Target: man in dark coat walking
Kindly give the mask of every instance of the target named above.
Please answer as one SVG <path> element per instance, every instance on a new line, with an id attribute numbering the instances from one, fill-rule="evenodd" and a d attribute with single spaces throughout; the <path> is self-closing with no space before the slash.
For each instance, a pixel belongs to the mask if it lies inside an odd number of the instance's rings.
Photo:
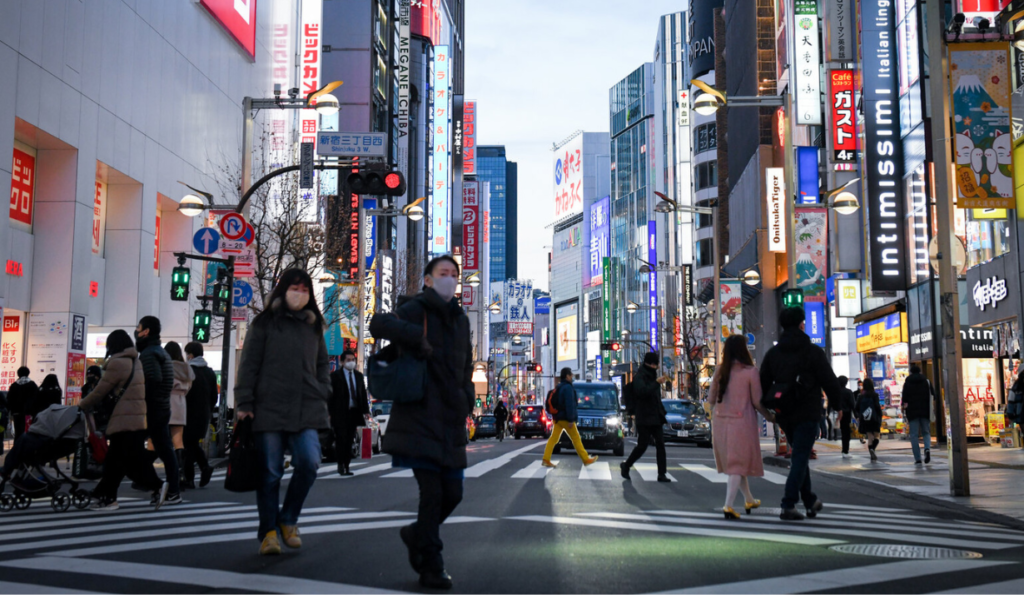
<path id="1" fill-rule="evenodd" d="M 209 429 L 212 413 L 218 402 L 218 387 L 216 374 L 204 359 L 204 348 L 200 342 L 189 342 L 184 348 L 186 357 L 195 377 L 186 396 L 186 425 L 183 435 L 183 441 L 185 453 L 183 461 L 182 487 L 186 489 L 195 488 L 195 465 L 199 464 L 200 476 L 199 488 L 209 484 L 213 471 L 200 444 L 206 436 Z"/>
<path id="2" fill-rule="evenodd" d="M 18 379 L 9 387 L 7 397 L 11 423 L 15 429 L 15 441 L 26 432 L 27 417 L 32 415 L 35 411 L 35 403 L 39 390 L 38 385 L 30 379 L 30 371 L 28 367 L 21 366 L 17 371 Z"/>
<path id="3" fill-rule="evenodd" d="M 459 273 L 458 263 L 446 254 L 430 260 L 425 269 L 423 291 L 411 297 L 400 297 L 395 314 L 376 314 L 369 325 L 375 339 L 386 339 L 425 362 L 427 372 L 423 400 L 415 402 L 394 402 L 388 422 L 386 452 L 392 454 L 394 466 L 411 468 L 419 486 L 420 496 L 418 517 L 415 523 L 400 530 L 400 535 L 408 550 L 410 564 L 420 576 L 420 585 L 430 588 L 450 589 L 453 581 L 444 568 L 439 527 L 462 500 L 464 471 L 467 466 L 466 446 L 468 442 L 466 420 L 475 405 L 475 390 L 472 382 L 473 354 L 468 317 L 454 297 Z"/>
<path id="4" fill-rule="evenodd" d="M 174 383 L 173 368 L 170 357 L 162 347 L 160 338 L 161 324 L 158 318 L 151 316 L 146 316 L 141 319 L 135 332 L 136 347 L 144 370 L 147 413 L 147 429 L 155 451 L 164 465 L 167 489 L 161 488 L 153 498 L 153 504 L 173 505 L 181 503 L 179 480 L 180 473 L 169 429 L 170 413 L 170 397 Z"/>
<path id="5" fill-rule="evenodd" d="M 333 393 L 328 405 L 335 440 L 338 474 L 351 477 L 350 464 L 352 457 L 352 448 L 357 430 L 366 425 L 365 417 L 369 415 L 369 403 L 363 374 L 356 370 L 356 354 L 349 349 L 343 352 L 343 366 L 331 374 Z"/>
<path id="6" fill-rule="evenodd" d="M 787 392 L 795 397 L 795 401 L 782 404 L 777 419 L 792 448 L 791 466 L 785 487 L 780 520 L 801 520 L 805 517 L 794 508 L 799 497 L 805 506 L 808 517 L 815 517 L 824 505 L 812 491 L 809 467 L 809 461 L 823 411 L 821 395 L 823 389 L 829 400 L 839 401 L 841 397 L 839 384 L 823 350 L 812 344 L 804 329 L 805 314 L 802 307 L 788 307 L 780 315 L 780 324 L 783 331 L 777 344 L 766 352 L 760 371 L 760 378 L 763 394 L 771 399 L 773 385 L 786 385 L 794 388 Z"/>
<path id="7" fill-rule="evenodd" d="M 622 477 L 629 480 L 629 470 L 643 455 L 651 441 L 655 443 L 659 482 L 672 482 L 667 475 L 667 461 L 663 433 L 663 426 L 666 421 L 666 412 L 662 402 L 661 391 L 661 384 L 669 380 L 666 376 L 657 377 L 659 354 L 651 351 L 644 356 L 644 362 L 629 385 L 629 394 L 626 402 L 627 414 L 634 418 L 638 434 L 638 442 L 626 461 L 619 464 Z"/>
<path id="8" fill-rule="evenodd" d="M 849 447 L 851 436 L 851 428 L 850 424 L 855 410 L 856 400 L 853 392 L 847 387 L 848 379 L 846 376 L 840 376 L 836 379 L 840 386 L 840 392 L 841 396 L 837 408 L 842 450 L 842 458 L 849 458 Z"/>
<path id="9" fill-rule="evenodd" d="M 930 445 L 931 401 L 933 392 L 930 384 L 918 365 L 912 365 L 908 376 L 903 386 L 901 395 L 909 427 L 910 442 L 916 465 L 922 465 L 919 442 L 919 436 L 923 436 L 924 444 L 924 463 L 930 463 Z"/>

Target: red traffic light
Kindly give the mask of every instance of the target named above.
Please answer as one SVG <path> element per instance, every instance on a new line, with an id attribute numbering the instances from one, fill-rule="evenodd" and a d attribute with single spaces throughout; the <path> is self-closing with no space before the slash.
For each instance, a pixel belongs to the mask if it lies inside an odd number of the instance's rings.
<path id="1" fill-rule="evenodd" d="M 401 176 L 395 173 L 389 173 L 385 178 L 385 184 L 389 189 L 393 189 L 398 187 L 401 183 Z"/>
<path id="2" fill-rule="evenodd" d="M 611 350 L 614 351 L 621 351 L 622 347 L 620 343 L 616 342 L 612 342 L 614 343 L 611 343 Z"/>

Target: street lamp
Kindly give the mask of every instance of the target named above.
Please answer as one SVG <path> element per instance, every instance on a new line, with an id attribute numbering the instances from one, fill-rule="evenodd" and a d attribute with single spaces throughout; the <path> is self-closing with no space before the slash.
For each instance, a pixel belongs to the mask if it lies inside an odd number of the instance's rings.
<path id="1" fill-rule="evenodd" d="M 741 275 L 741 279 L 746 285 L 750 286 L 754 286 L 758 284 L 761 279 L 759 272 L 755 268 L 751 268 L 745 272 Z"/>
<path id="2" fill-rule="evenodd" d="M 480 272 L 479 271 L 471 273 L 465 280 L 466 285 L 474 286 L 479 285 L 481 281 L 480 276 Z"/>
<path id="3" fill-rule="evenodd" d="M 522 340 L 520 336 L 519 335 L 515 335 L 512 340 L 511 343 L 516 346 L 518 346 L 522 345 Z"/>
<path id="4" fill-rule="evenodd" d="M 844 215 L 849 215 L 855 213 L 860 207 L 859 201 L 856 196 L 852 193 L 845 191 L 848 187 L 857 182 L 862 178 L 856 177 L 839 187 L 829 191 L 822 192 L 821 197 L 826 207 L 834 209 L 838 213 Z"/>
<path id="5" fill-rule="evenodd" d="M 694 111 L 704 116 L 710 116 L 722 107 L 729 105 L 733 107 L 777 107 L 785 104 L 785 96 L 733 96 L 727 99 L 724 93 L 699 80 L 693 79 L 689 83 L 704 91 L 694 99 L 693 106 Z"/>
<path id="6" fill-rule="evenodd" d="M 214 195 L 210 193 L 195 188 L 179 180 L 178 183 L 183 185 L 206 199 L 205 203 L 200 197 L 193 194 L 186 194 L 179 202 L 178 211 L 187 217 L 193 217 L 207 210 L 234 210 L 234 206 L 221 206 L 219 207 L 214 204 Z"/>
<path id="7" fill-rule="evenodd" d="M 488 307 L 488 311 L 493 314 L 500 314 L 502 311 L 501 306 L 496 302 L 494 303 L 493 303 Z"/>

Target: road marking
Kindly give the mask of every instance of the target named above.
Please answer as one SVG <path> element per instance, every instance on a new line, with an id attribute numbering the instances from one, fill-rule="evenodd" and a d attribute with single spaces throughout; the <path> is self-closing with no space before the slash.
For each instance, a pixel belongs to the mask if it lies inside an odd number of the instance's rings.
<path id="1" fill-rule="evenodd" d="M 465 478 L 477 478 L 512 461 L 518 455 L 528 452 L 537 448 L 545 444 L 539 442 L 504 454 L 495 458 L 480 462 L 466 469 L 465 474 Z"/>
<path id="2" fill-rule="evenodd" d="M 414 471 L 411 469 L 399 469 L 397 472 L 384 475 L 381 476 L 381 478 L 410 478 L 414 477 Z"/>
<path id="3" fill-rule="evenodd" d="M 589 466 L 582 466 L 578 478 L 581 480 L 611 480 L 612 478 L 610 469 L 606 461 L 601 461 L 593 463 Z"/>
<path id="4" fill-rule="evenodd" d="M 49 496 L 42 498 L 36 498 L 32 500 L 32 502 L 27 509 L 20 511 L 22 513 L 29 512 L 26 514 L 31 514 L 33 509 L 45 508 L 52 510 L 50 497 Z M 138 506 L 144 504 L 148 504 L 148 501 L 142 503 L 142 499 L 136 498 L 119 499 L 119 503 L 128 503 L 135 502 L 139 504 L 132 506 Z M 16 515 L 19 512 L 15 511 Z"/>
<path id="5" fill-rule="evenodd" d="M 917 544 L 941 545 L 962 548 L 998 550 L 1019 547 L 1020 544 L 1001 543 L 975 540 L 968 540 L 919 534 L 917 530 L 907 530 L 907 534 L 885 532 L 886 541 L 899 541 Z M 737 526 L 743 523 L 715 518 L 711 519 L 687 517 L 653 516 L 608 513 L 603 516 L 621 519 L 630 519 L 654 521 L 671 523 L 676 522 L 684 524 Z M 836 535 L 863 538 L 869 534 L 862 529 L 849 526 L 845 523 L 823 523 L 804 530 Z M 742 516 L 757 524 L 758 529 L 789 531 L 800 531 L 802 523 L 788 523 L 770 524 L 750 516 Z M 881 526 L 867 525 L 868 529 L 881 529 Z"/>
<path id="6" fill-rule="evenodd" d="M 216 589 L 243 590 L 248 593 L 255 592 L 279 594 L 390 594 L 399 592 L 362 586 L 265 574 L 245 574 L 222 570 L 89 559 L 77 559 L 43 556 L 3 563 L 3 566 L 26 569 L 131 579 L 164 583 L 199 586 Z"/>
<path id="7" fill-rule="evenodd" d="M 258 528 L 258 518 L 247 521 L 233 521 L 207 525 L 197 525 L 149 530 L 122 532 L 120 533 L 70 537 L 65 536 L 55 539 L 0 545 L 0 553 L 46 549 L 71 545 L 78 545 L 96 543 L 107 543 L 116 541 L 172 535 L 203 534 L 228 529 Z M 379 517 L 394 517 L 410 515 L 404 512 L 352 512 L 341 514 L 337 513 L 310 517 L 304 517 L 300 520 L 301 524 L 316 522 Z M 315 509 L 308 509 L 307 514 Z M 193 540 L 202 541 L 201 537 Z M 334 509 L 329 507 L 317 509 Z"/>
<path id="8" fill-rule="evenodd" d="M 633 465 L 633 467 L 640 475 L 643 481 L 652 482 L 656 482 L 658 474 L 657 469 L 657 465 L 654 463 L 646 463 L 638 462 Z M 666 476 L 674 482 L 678 480 L 671 474 L 667 473 Z"/>
<path id="9" fill-rule="evenodd" d="M 19 515 L 4 514 L 4 520 L 3 530 L 15 530 L 40 525 L 38 522 L 48 522 L 52 520 L 60 520 L 56 525 L 63 525 L 59 522 L 86 517 L 110 519 L 128 515 L 144 513 L 148 518 L 165 514 L 172 515 L 180 511 L 196 508 L 200 505 L 217 506 L 237 506 L 242 503 L 221 502 L 201 503 L 184 503 L 177 505 L 163 506 L 159 512 L 154 512 L 151 506 L 146 502 L 121 507 L 118 511 L 110 512 L 100 512 L 84 510 L 78 510 L 55 514 L 33 515 Z M 29 526 L 21 525 L 25 522 L 32 522 Z M 52 524 L 42 524 L 44 527 Z"/>
<path id="10" fill-rule="evenodd" d="M 620 529 L 688 535 L 727 538 L 733 538 L 804 545 L 821 546 L 837 544 L 845 544 L 846 541 L 827 538 L 818 538 L 805 536 L 789 535 L 756 532 L 749 529 L 722 530 L 705 527 L 707 522 L 699 522 L 700 527 L 669 526 L 656 524 L 613 521 L 597 519 L 586 519 L 578 517 L 544 516 L 512 516 L 504 519 L 537 522 L 587 526 Z"/>
<path id="11" fill-rule="evenodd" d="M 765 470 L 763 475 L 763 479 L 768 482 L 778 485 L 784 485 L 787 481 L 787 476 L 779 474 L 769 471 Z M 757 479 L 757 477 L 749 477 L 749 479 Z"/>
<path id="12" fill-rule="evenodd" d="M 67 557 L 77 557 L 137 551 L 144 551 L 174 547 L 243 541 L 255 544 L 256 540 L 254 532 L 243 532 L 208 536 L 181 538 L 100 546 L 48 553 L 48 555 Z M 300 521 L 301 534 L 303 537 L 324 533 L 359 531 L 400 527 L 414 522 L 415 519 L 396 519 L 315 526 L 305 526 L 305 518 Z M 466 517 L 448 517 L 444 525 L 490 521 L 494 518 Z"/>
<path id="13" fill-rule="evenodd" d="M 89 591 L 40 585 L 7 581 L 0 581 L 0 587 L 2 587 L 6 596 L 21 595 L 55 595 L 104 594 L 101 592 Z"/>
<path id="14" fill-rule="evenodd" d="M 93 532 L 122 529 L 126 527 L 155 527 L 215 519 L 220 520 L 236 515 L 241 516 L 251 516 L 251 512 L 256 510 L 257 506 L 240 506 L 234 508 L 199 511 L 182 511 L 165 513 L 161 512 L 134 515 L 114 520 L 110 518 L 97 518 L 90 520 L 77 520 L 70 522 L 49 522 L 43 526 L 28 524 L 19 527 L 23 529 L 27 527 L 31 531 L 0 535 L 0 544 L 26 538 L 35 538 L 72 533 Z M 161 514 L 165 517 L 180 516 L 180 519 L 162 519 Z M 126 526 L 126 522 L 132 520 L 143 520 L 134 521 Z M 42 527 L 55 529 L 46 530 Z"/>
<path id="15" fill-rule="evenodd" d="M 851 568 L 755 580 L 739 580 L 735 582 L 659 592 L 665 594 L 711 595 L 715 594 L 750 595 L 792 594 L 826 591 L 852 586 L 868 585 L 918 577 L 1004 565 L 1014 563 L 982 560 L 906 560 Z"/>
<path id="16" fill-rule="evenodd" d="M 829 503 L 828 506 L 833 508 L 840 509 L 860 510 L 877 511 L 885 513 L 910 513 L 910 509 L 898 508 L 893 508 L 859 505 Z"/>
<path id="17" fill-rule="evenodd" d="M 702 464 L 691 464 L 679 463 L 686 470 L 699 475 L 712 483 L 727 483 L 728 479 L 728 475 L 723 473 L 719 473 L 714 469 Z"/>
<path id="18" fill-rule="evenodd" d="M 392 462 L 388 462 L 377 465 L 371 466 L 354 471 L 352 471 L 352 476 L 338 476 L 342 479 L 345 479 L 385 470 L 393 468 Z"/>
<path id="19" fill-rule="evenodd" d="M 520 470 L 511 476 L 513 478 L 538 479 L 543 479 L 553 469 L 548 467 L 543 466 L 542 461 L 538 460 L 531 463 L 526 467 Z M 558 463 L 557 459 L 551 462 Z"/>
<path id="20" fill-rule="evenodd" d="M 1020 595 L 1022 589 L 1024 589 L 1024 579 L 1016 579 L 1014 580 L 1002 581 L 944 591 L 934 592 L 931 594 L 980 595 Z"/>

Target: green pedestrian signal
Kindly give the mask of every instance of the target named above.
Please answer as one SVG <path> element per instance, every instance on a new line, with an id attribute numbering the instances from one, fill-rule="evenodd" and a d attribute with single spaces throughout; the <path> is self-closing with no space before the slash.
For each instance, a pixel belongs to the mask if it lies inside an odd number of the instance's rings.
<path id="1" fill-rule="evenodd" d="M 201 343 L 207 343 L 209 340 L 209 336 L 212 319 L 212 315 L 210 311 L 206 310 L 196 310 L 194 315 L 192 335 L 192 340 Z"/>
<path id="2" fill-rule="evenodd" d="M 782 296 L 782 300 L 783 308 L 796 307 L 804 308 L 804 296 L 802 290 L 798 289 L 788 289 L 783 291 Z"/>
<path id="3" fill-rule="evenodd" d="M 218 282 L 214 286 L 214 300 L 213 307 L 214 313 L 220 316 L 226 315 L 227 311 L 227 305 L 231 298 L 231 290 L 229 289 L 227 284 Z"/>
<path id="4" fill-rule="evenodd" d="M 171 295 L 171 299 L 175 301 L 187 301 L 189 297 L 190 283 L 190 268 L 183 266 L 179 266 L 174 268 L 172 275 Z"/>

